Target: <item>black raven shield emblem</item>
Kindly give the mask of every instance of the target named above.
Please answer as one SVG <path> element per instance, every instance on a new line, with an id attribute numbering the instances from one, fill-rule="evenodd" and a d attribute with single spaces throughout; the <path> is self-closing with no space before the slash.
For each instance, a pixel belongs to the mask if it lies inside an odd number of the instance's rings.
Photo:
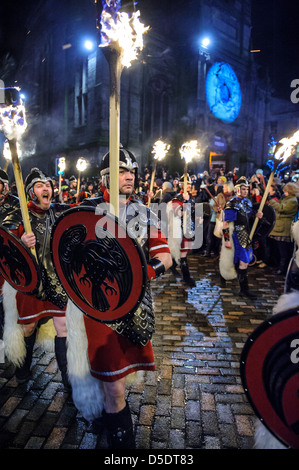
<path id="1" fill-rule="evenodd" d="M 13 234 L 11 232 L 0 226 L 0 271 L 5 280 L 14 288 L 19 291 L 26 294 L 34 294 L 38 289 L 40 282 L 40 274 L 36 260 L 28 248 Z"/>
<path id="2" fill-rule="evenodd" d="M 299 309 L 296 308 L 274 315 L 261 324 L 257 328 L 250 336 L 245 344 L 241 355 L 240 370 L 244 389 L 256 415 L 260 418 L 263 424 L 271 431 L 273 435 L 287 446 L 299 450 Z"/>
<path id="3" fill-rule="evenodd" d="M 137 309 L 144 295 L 147 279 L 147 265 L 144 253 L 137 241 L 127 233 L 126 227 L 110 214 L 97 214 L 94 207 L 84 206 L 78 206 L 63 213 L 53 226 L 51 238 L 51 251 L 53 263 L 57 274 L 63 287 L 72 301 L 88 316 L 98 321 L 109 323 L 121 318 Z"/>

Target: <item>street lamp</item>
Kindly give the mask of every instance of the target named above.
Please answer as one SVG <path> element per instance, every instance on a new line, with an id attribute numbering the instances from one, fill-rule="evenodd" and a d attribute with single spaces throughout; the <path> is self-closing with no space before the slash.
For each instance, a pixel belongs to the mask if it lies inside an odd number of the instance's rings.
<path id="1" fill-rule="evenodd" d="M 200 40 L 199 49 L 198 73 L 197 96 L 197 100 L 205 100 L 205 84 L 207 68 L 207 63 L 210 59 L 209 46 L 211 45 L 211 41 L 209 37 L 205 36 Z"/>
<path id="2" fill-rule="evenodd" d="M 201 46 L 205 49 L 209 46 L 211 42 L 209 37 L 204 37 L 206 38 L 203 38 L 201 42 Z"/>
<path id="3" fill-rule="evenodd" d="M 94 48 L 94 42 L 88 39 L 87 38 L 84 42 L 84 48 L 88 51 L 92 51 Z"/>

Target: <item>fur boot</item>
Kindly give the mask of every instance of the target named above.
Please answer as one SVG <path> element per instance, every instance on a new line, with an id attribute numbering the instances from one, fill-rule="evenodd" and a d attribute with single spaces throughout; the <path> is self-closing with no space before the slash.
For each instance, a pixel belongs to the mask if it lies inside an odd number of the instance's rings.
<path id="1" fill-rule="evenodd" d="M 23 362 L 22 365 L 16 367 L 15 374 L 17 382 L 21 384 L 27 382 L 31 377 L 31 367 L 33 351 L 35 343 L 36 335 L 36 329 L 33 334 L 31 336 L 27 337 L 24 338 L 25 343 L 26 351 L 25 357 Z"/>
<path id="2" fill-rule="evenodd" d="M 67 341 L 67 352 L 68 374 L 72 389 L 72 395 L 73 401 L 76 407 L 87 421 L 92 422 L 102 414 L 104 400 L 104 396 L 100 380 L 96 379 L 91 375 L 87 352 L 88 344 L 82 311 L 77 308 L 74 303 L 69 300 L 66 311 Z"/>
<path id="3" fill-rule="evenodd" d="M 235 250 L 232 238 L 233 227 L 233 223 L 231 222 L 229 223 L 230 239 L 232 245 L 231 249 L 225 247 L 224 242 L 224 237 L 222 237 L 222 243 L 219 261 L 219 269 L 221 277 L 222 278 L 227 281 L 232 280 L 237 278 L 237 274 L 234 263 L 234 254 Z"/>
<path id="4" fill-rule="evenodd" d="M 181 217 L 176 214 L 173 205 L 172 201 L 167 203 L 168 228 L 168 235 L 167 237 L 168 241 L 168 245 L 173 259 L 178 263 L 180 259 L 180 250 L 182 239 Z"/>
<path id="5" fill-rule="evenodd" d="M 21 366 L 25 359 L 26 353 L 26 348 L 22 326 L 18 322 L 18 313 L 16 301 L 16 295 L 17 291 L 7 282 L 5 281 L 2 289 L 3 297 L 3 306 L 5 318 L 4 323 L 3 338 L 6 357 L 14 366 Z"/>

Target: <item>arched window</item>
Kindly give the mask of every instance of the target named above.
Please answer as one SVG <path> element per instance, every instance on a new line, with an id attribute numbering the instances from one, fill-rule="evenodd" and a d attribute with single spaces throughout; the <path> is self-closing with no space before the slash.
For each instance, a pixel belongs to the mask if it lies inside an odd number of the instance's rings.
<path id="1" fill-rule="evenodd" d="M 147 138 L 157 138 L 168 134 L 169 121 L 170 91 L 171 87 L 167 81 L 166 77 L 160 76 L 155 76 L 149 81 L 147 90 L 145 114 L 145 132 Z"/>

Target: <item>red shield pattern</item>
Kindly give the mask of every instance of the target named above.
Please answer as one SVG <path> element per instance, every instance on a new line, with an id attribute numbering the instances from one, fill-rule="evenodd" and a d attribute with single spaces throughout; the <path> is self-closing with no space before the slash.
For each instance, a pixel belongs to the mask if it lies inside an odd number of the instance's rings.
<path id="1" fill-rule="evenodd" d="M 28 248 L 12 233 L 0 225 L 0 271 L 4 279 L 15 289 L 25 294 L 34 294 L 37 290 L 40 283 L 40 274 L 36 260 Z"/>
<path id="2" fill-rule="evenodd" d="M 53 226 L 51 238 L 51 253 L 56 272 L 67 294 L 84 314 L 97 321 L 109 323 L 115 321 L 136 310 L 144 295 L 147 279 L 147 265 L 144 253 L 137 241 L 130 235 L 123 224 L 109 214 L 97 214 L 94 207 L 86 206 L 77 206 L 63 213 Z"/>
<path id="3" fill-rule="evenodd" d="M 254 331 L 245 344 L 241 356 L 240 369 L 243 386 L 249 400 L 256 414 L 267 428 L 282 442 L 288 447 L 299 449 L 299 312 L 297 308 L 273 316 L 268 320 L 264 322 Z"/>

